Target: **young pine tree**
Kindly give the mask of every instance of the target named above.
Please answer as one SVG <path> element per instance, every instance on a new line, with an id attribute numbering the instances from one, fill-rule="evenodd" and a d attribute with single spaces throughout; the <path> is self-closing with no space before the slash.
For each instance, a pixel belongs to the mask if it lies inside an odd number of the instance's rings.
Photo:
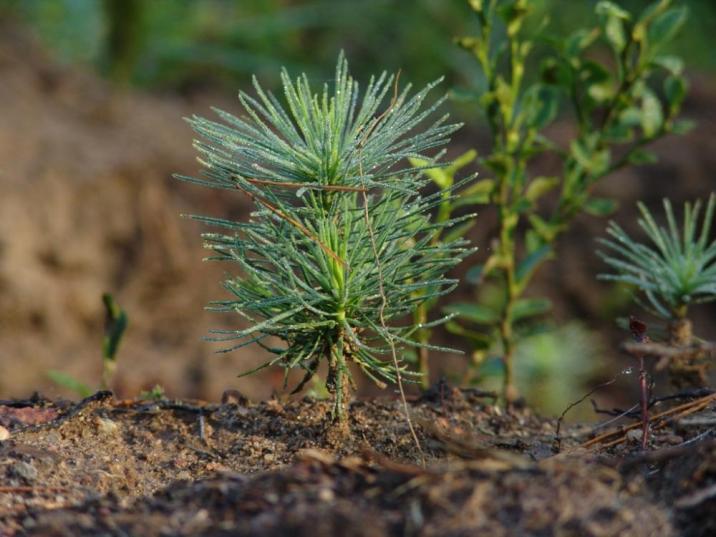
<path id="1" fill-rule="evenodd" d="M 273 355 L 262 367 L 278 365 L 287 371 L 298 368 L 306 373 L 296 391 L 312 378 L 321 362 L 328 362 L 326 386 L 333 398 L 332 422 L 344 423 L 352 378 L 349 364 L 353 364 L 378 383 L 399 381 L 404 368 L 400 356 L 401 345 L 414 346 L 411 336 L 426 325 L 411 324 L 411 314 L 420 302 L 448 293 L 457 283 L 445 274 L 471 251 L 463 239 L 437 244 L 430 241 L 436 230 L 449 227 L 473 215 L 432 223 L 431 212 L 445 198 L 442 192 L 424 197 L 419 191 L 430 180 L 408 163 L 408 158 L 426 158 L 425 153 L 445 144 L 458 125 L 447 123 L 447 116 L 430 118 L 443 99 L 423 110 L 423 104 L 434 83 L 411 96 L 409 85 L 399 92 L 396 78 L 385 74 L 371 80 L 360 97 L 358 84 L 349 76 L 346 59 L 339 57 L 334 83 L 315 94 L 305 75 L 293 80 L 283 71 L 283 102 L 254 81 L 255 97 L 242 92 L 239 98 L 245 113 L 241 118 L 216 109 L 222 123 L 194 117 L 188 121 L 202 139 L 195 142 L 204 170 L 202 178 L 178 177 L 208 187 L 228 190 L 249 198 L 256 207 L 247 220 L 238 222 L 209 217 L 194 218 L 227 231 L 202 235 L 214 259 L 233 262 L 238 271 L 223 283 L 231 297 L 211 304 L 213 310 L 238 314 L 250 324 L 246 329 L 214 330 L 212 340 L 228 342 L 227 352 L 255 343 Z M 279 347 L 270 345 L 276 338 L 284 343 Z"/>

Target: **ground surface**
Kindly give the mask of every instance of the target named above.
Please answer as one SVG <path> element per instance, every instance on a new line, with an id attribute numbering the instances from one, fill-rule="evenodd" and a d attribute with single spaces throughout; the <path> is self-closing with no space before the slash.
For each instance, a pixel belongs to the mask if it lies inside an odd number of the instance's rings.
<path id="1" fill-rule="evenodd" d="M 324 441 L 325 402 L 307 400 L 251 404 L 236 394 L 227 394 L 222 405 L 167 401 L 115 402 L 106 391 L 77 405 L 40 400 L 6 402 L 0 409 L 0 421 L 10 436 L 0 446 L 0 535 L 314 535 L 519 535 L 628 536 L 713 535 L 716 530 L 716 445 L 714 441 L 714 395 L 686 398 L 655 406 L 654 436 L 648 453 L 639 453 L 639 435 L 605 427 L 600 431 L 571 426 L 556 437 L 556 421 L 537 418 L 527 410 L 501 411 L 479 392 L 462 392 L 444 385 L 409 403 L 423 453 L 416 448 L 397 400 L 356 401 L 351 407 L 350 436 L 333 450 Z"/>

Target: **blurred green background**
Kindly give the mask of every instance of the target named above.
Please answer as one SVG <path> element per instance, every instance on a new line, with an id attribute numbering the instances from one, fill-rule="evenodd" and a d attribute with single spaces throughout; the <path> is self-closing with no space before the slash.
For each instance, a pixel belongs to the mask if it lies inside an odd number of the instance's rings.
<path id="1" fill-rule="evenodd" d="M 284 66 L 292 72 L 306 72 L 314 81 L 331 78 L 337 50 L 345 49 L 357 78 L 364 79 L 382 69 L 403 71 L 406 78 L 419 85 L 445 75 L 449 86 L 471 86 L 479 77 L 472 59 L 452 44 L 452 38 L 475 30 L 473 14 L 464 0 L 192 0 L 4 0 L 4 11 L 13 13 L 32 28 L 63 62 L 87 64 L 115 81 L 153 90 L 188 91 L 195 87 L 220 86 L 235 90 L 255 74 L 268 84 L 277 83 L 279 67 Z M 690 69 L 710 71 L 716 70 L 716 55 L 713 50 L 716 27 L 716 3 L 711 0 L 691 0 L 684 2 L 690 9 L 689 30 L 678 37 L 670 51 L 684 57 Z M 533 0 L 533 21 L 550 20 L 550 32 L 560 36 L 593 22 L 596 0 Z M 635 13 L 651 3 L 645 0 L 623 0 L 617 3 Z"/>
<path id="2" fill-rule="evenodd" d="M 91 383 L 101 363 L 92 357 L 101 337 L 101 291 L 113 291 L 131 314 L 127 348 L 120 349 L 117 390 L 129 396 L 160 382 L 171 395 L 217 398 L 223 388 L 238 386 L 254 397 L 265 397 L 281 382 L 276 378 L 234 381 L 234 374 L 247 369 L 254 356 L 219 361 L 199 338 L 217 319 L 201 317 L 201 305 L 221 292 L 217 284 L 195 270 L 202 254 L 196 226 L 175 223 L 181 210 L 235 216 L 245 213 L 245 206 L 178 187 L 168 177 L 171 172 L 192 172 L 191 133 L 177 121 L 183 115 L 202 113 L 220 96 L 221 106 L 232 101 L 239 89 L 248 89 L 253 73 L 268 87 L 277 87 L 280 66 L 295 74 L 306 72 L 313 81 L 331 81 L 338 51 L 345 50 L 353 73 L 361 81 L 382 70 L 401 71 L 401 80 L 418 86 L 442 76 L 453 97 L 446 106 L 466 126 L 456 138 L 451 155 L 472 147 L 488 151 L 483 121 L 469 99 L 482 82 L 474 60 L 452 43 L 454 37 L 476 31 L 473 14 L 464 0 L 42 0 L 0 0 L 0 21 L 5 29 L 5 65 L 0 61 L 0 78 L 20 72 L 54 73 L 50 85 L 37 90 L 37 106 L 18 107 L 12 99 L 35 79 L 19 76 L 0 112 L 0 123 L 16 110 L 32 110 L 39 115 L 0 125 L 0 171 L 19 180 L 10 190 L 39 212 L 50 200 L 20 184 L 23 179 L 37 178 L 36 162 L 52 162 L 52 148 L 62 139 L 63 157 L 73 159 L 71 166 L 49 164 L 42 178 L 68 191 L 68 227 L 49 246 L 38 239 L 44 232 L 28 226 L 29 240 L 10 221 L 0 242 L 36 241 L 46 289 L 35 298 L 18 290 L 19 270 L 6 270 L 6 298 L 0 297 L 0 364 L 0 396 L 17 395 L 36 389 L 54 390 L 43 374 L 48 368 L 63 369 Z M 518 358 L 518 378 L 530 402 L 553 414 L 591 385 L 617 374 L 622 368 L 614 346 L 623 335 L 613 330 L 615 317 L 629 312 L 629 294 L 593 280 L 602 267 L 593 253 L 593 235 L 604 229 L 606 222 L 583 220 L 560 246 L 565 254 L 545 272 L 540 291 L 556 298 L 556 323 L 551 333 L 525 341 Z M 622 175 L 607 187 L 626 209 L 615 217 L 629 219 L 636 198 L 652 202 L 667 194 L 677 202 L 712 191 L 713 148 L 716 57 L 716 1 L 690 0 L 688 30 L 679 35 L 670 52 L 681 55 L 694 82 L 685 115 L 699 118 L 700 126 L 687 138 L 656 147 L 663 163 L 644 168 L 626 181 Z M 107 212 L 92 197 L 80 202 L 98 204 L 96 219 L 74 222 L 78 195 L 73 182 L 84 172 L 99 190 L 130 181 L 126 210 L 148 199 L 146 212 L 122 216 L 138 223 L 108 231 L 96 244 L 110 244 L 108 277 L 91 268 L 73 273 L 78 291 L 63 279 L 68 274 L 63 259 L 86 225 L 103 226 Z M 550 18 L 550 33 L 559 36 L 593 23 L 596 0 L 534 0 L 535 21 Z M 107 152 L 110 163 L 94 172 L 73 155 L 91 138 L 91 154 Z M 464 367 L 464 357 L 437 356 L 436 371 L 458 380 Z M 57 121 L 74 134 L 57 132 L 39 119 L 57 101 Z M 26 44 L 6 28 L 31 35 L 42 54 L 23 57 Z M 66 293 L 55 317 L 45 311 L 45 302 L 59 287 Z M 491 219 L 488 211 L 476 241 L 482 249 L 489 247 Z M 147 156 L 137 150 L 155 136 L 162 147 Z M 179 306 L 168 297 L 191 289 L 199 291 Z M 642 0 L 616 2 L 635 12 L 650 3 Z M 54 79 L 74 80 L 78 71 L 91 77 L 63 85 Z M 172 242 L 154 262 L 158 241 Z M 99 97 L 87 91 L 86 84 L 102 85 Z M 61 323 L 81 310 L 72 329 Z M 31 135 L 38 138 L 26 152 L 21 146 Z M 15 155 L 33 165 L 13 167 Z M 33 341 L 32 347 L 18 337 L 24 330 Z M 18 376 L 18 359 L 26 359 L 24 374 Z M 476 291 L 465 286 L 458 293 L 471 297 Z M 3 288 L 2 251 L 0 247 L 0 293 Z M 159 223 L 153 221 L 159 211 L 164 215 Z M 44 255 L 48 248 L 59 260 Z M 673 178 L 690 177 L 676 185 Z M 569 117 L 561 128 L 569 131 Z"/>

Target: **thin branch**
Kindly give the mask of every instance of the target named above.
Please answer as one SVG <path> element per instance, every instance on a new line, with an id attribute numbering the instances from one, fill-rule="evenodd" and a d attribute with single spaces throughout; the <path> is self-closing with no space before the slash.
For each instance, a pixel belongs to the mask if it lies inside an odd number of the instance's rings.
<path id="1" fill-rule="evenodd" d="M 283 220 L 294 226 L 298 230 L 309 238 L 317 243 L 325 253 L 344 266 L 348 264 L 342 259 L 326 245 L 314 234 L 302 224 L 279 209 L 266 200 L 256 194 L 250 192 L 243 188 L 238 184 L 236 184 L 236 188 L 255 202 L 259 203 Z"/>
<path id="2" fill-rule="evenodd" d="M 616 382 L 616 377 L 608 381 L 598 385 L 588 392 L 578 400 L 571 403 L 561 414 L 558 419 L 555 433 L 556 441 L 556 450 L 558 453 L 561 449 L 561 435 L 560 437 L 561 426 L 566 415 L 571 409 L 580 404 L 595 392 Z"/>
<path id="3" fill-rule="evenodd" d="M 716 400 L 716 393 L 714 393 L 693 401 L 674 407 L 656 415 L 652 416 L 653 429 L 662 428 L 667 422 L 667 418 L 674 420 L 684 416 L 701 410 Z M 642 423 L 635 423 L 618 430 L 604 433 L 580 445 L 580 447 L 587 448 L 606 441 L 614 437 L 618 437 L 617 439 L 606 443 L 603 447 L 610 447 L 626 440 L 626 432 L 641 427 Z M 656 420 L 663 420 L 657 423 Z"/>
<path id="4" fill-rule="evenodd" d="M 421 455 L 423 467 L 426 463 L 424 453 L 411 419 L 408 405 L 402 381 L 402 377 L 395 344 L 394 337 L 388 329 L 384 313 L 388 303 L 384 287 L 384 282 L 382 264 L 380 260 L 375 234 L 370 219 L 368 209 L 368 198 L 365 190 L 362 194 L 363 198 L 364 216 L 369 235 L 378 273 L 379 292 L 381 297 L 381 304 L 379 310 L 379 319 L 389 344 L 399 390 L 407 424 L 414 442 Z M 394 94 L 390 106 L 376 119 L 375 124 L 379 123 L 391 110 L 398 97 L 398 83 L 400 72 L 399 70 L 394 83 Z M 360 151 L 370 132 L 369 128 L 358 146 Z M 362 158 L 359 158 L 359 165 L 361 180 L 364 181 Z"/>
<path id="5" fill-rule="evenodd" d="M 251 184 L 260 185 L 277 186 L 296 189 L 303 188 L 313 190 L 349 192 L 366 192 L 369 190 L 364 187 L 356 187 L 337 185 L 306 184 L 298 182 L 287 182 L 268 180 L 263 180 L 252 178 L 242 178 Z"/>
<path id="6" fill-rule="evenodd" d="M 653 357 L 662 357 L 671 358 L 687 356 L 704 353 L 704 352 L 716 355 L 716 345 L 711 343 L 702 343 L 696 346 L 680 347 L 650 342 L 646 343 L 630 342 L 626 342 L 621 345 L 621 349 L 630 354 L 635 356 L 642 354 Z"/>

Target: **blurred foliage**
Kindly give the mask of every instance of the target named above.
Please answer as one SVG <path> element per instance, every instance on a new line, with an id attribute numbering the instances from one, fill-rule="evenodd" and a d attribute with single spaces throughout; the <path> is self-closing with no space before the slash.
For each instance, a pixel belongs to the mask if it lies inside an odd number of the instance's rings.
<path id="1" fill-rule="evenodd" d="M 141 400 L 156 401 L 160 401 L 166 399 L 166 393 L 164 387 L 156 383 L 150 390 L 146 390 L 141 392 L 138 397 Z"/>
<path id="2" fill-rule="evenodd" d="M 434 219 L 436 223 L 443 223 L 455 217 L 457 209 L 483 202 L 487 194 L 484 181 L 478 181 L 461 191 L 458 196 L 454 195 L 453 190 L 455 186 L 457 173 L 476 159 L 478 153 L 474 150 L 469 150 L 446 166 L 436 167 L 431 168 L 429 160 L 416 158 L 409 158 L 411 165 L 423 172 L 439 190 L 441 198 Z M 418 328 L 415 338 L 418 344 L 415 350 L 418 360 L 418 368 L 421 374 L 421 384 L 424 389 L 428 389 L 430 385 L 428 344 L 432 330 L 426 326 L 429 321 L 428 317 L 429 311 L 438 303 L 438 297 L 433 297 L 420 303 L 414 313 L 414 321 Z M 439 228 L 434 231 L 430 240 L 432 245 L 437 246 L 443 241 L 450 242 L 458 238 L 464 237 L 477 221 L 470 219 L 451 229 Z M 418 295 L 424 291 L 417 291 Z"/>
<path id="3" fill-rule="evenodd" d="M 128 324 L 128 317 L 125 311 L 121 308 L 112 295 L 108 293 L 103 293 L 102 298 L 103 304 L 105 308 L 105 315 L 104 336 L 102 344 L 103 366 L 102 372 L 101 389 L 109 389 L 116 370 L 116 356 L 119 346 Z"/>
<path id="4" fill-rule="evenodd" d="M 94 392 L 90 386 L 80 381 L 71 375 L 58 370 L 49 370 L 46 374 L 49 379 L 57 385 L 75 394 L 81 398 L 89 397 Z"/>
<path id="5" fill-rule="evenodd" d="M 268 86 L 277 86 L 280 67 L 285 65 L 291 73 L 304 71 L 314 80 L 331 78 L 335 53 L 344 48 L 358 78 L 363 79 L 377 70 L 402 70 L 418 86 L 446 73 L 449 85 L 473 87 L 481 76 L 468 59 L 450 44 L 450 37 L 471 32 L 475 25 L 466 2 L 459 0 L 237 0 L 131 0 L 5 0 L 0 6 L 0 15 L 12 14 L 29 25 L 65 62 L 90 64 L 116 80 L 146 87 L 170 90 L 183 90 L 220 84 L 232 89 L 247 84 L 250 74 L 255 74 Z M 711 0 L 690 0 L 688 4 L 692 15 L 689 32 L 683 32 L 668 51 L 688 58 L 690 67 L 716 70 L 716 56 L 712 52 L 712 37 L 716 31 L 716 4 Z M 551 19 L 550 26 L 557 35 L 566 35 L 574 28 L 591 23 L 596 1 L 534 0 L 535 20 Z M 649 3 L 645 0 L 624 0 L 616 3 L 636 12 Z"/>
<path id="6" fill-rule="evenodd" d="M 161 0 L 139 2 L 141 13 L 128 14 L 115 9 L 124 2 L 85 0 L 39 0 L 28 2 L 10 0 L 5 11 L 14 11 L 35 29 L 43 39 L 67 61 L 89 63 L 101 66 L 106 59 L 114 18 L 122 17 L 126 24 L 140 26 L 133 38 L 142 43 L 130 78 L 137 85 L 174 89 L 207 84 L 225 83 L 233 88 L 246 82 L 253 73 L 269 85 L 278 83 L 278 73 L 282 65 L 292 72 L 304 71 L 314 80 L 331 78 L 334 57 L 340 48 L 345 50 L 359 78 L 384 68 L 409 70 L 411 80 L 417 83 L 428 82 L 466 62 L 451 45 L 450 37 L 466 18 L 467 10 L 461 3 L 436 0 L 395 1 L 363 0 L 359 3 L 343 0 L 326 0 L 302 2 L 282 0 L 202 0 L 197 2 Z"/>
<path id="7" fill-rule="evenodd" d="M 542 331 L 534 332 L 523 340 L 517 351 L 515 371 L 515 384 L 530 406 L 545 415 L 558 415 L 571 403 L 579 399 L 589 388 L 590 384 L 598 374 L 601 360 L 605 353 L 604 343 L 598 333 L 577 322 L 571 322 L 559 326 L 551 325 L 544 325 Z M 496 391 L 501 390 L 502 365 L 496 357 L 487 361 L 479 371 L 480 377 L 474 380 L 484 389 Z M 594 417 L 588 405 L 576 409 L 569 419 L 588 419 Z"/>
<path id="8" fill-rule="evenodd" d="M 677 119 L 687 88 L 680 57 L 663 53 L 687 21 L 688 9 L 681 3 L 672 6 L 671 0 L 659 0 L 638 15 L 632 15 L 614 3 L 602 0 L 595 5 L 595 22 L 562 38 L 547 25 L 547 19 L 536 14 L 530 0 L 469 0 L 479 23 L 479 33 L 458 38 L 457 44 L 472 54 L 484 73 L 485 83 L 474 90 L 472 99 L 487 120 L 491 136 L 490 150 L 476 160 L 488 174 L 485 200 L 475 200 L 476 204 L 492 204 L 497 208 L 499 232 L 493 240 L 488 259 L 467 271 L 467 282 L 479 284 L 494 283 L 503 288 L 502 299 L 492 303 L 456 303 L 445 309 L 480 329 L 476 330 L 454 323 L 448 329 L 471 340 L 475 365 L 488 358 L 498 342 L 505 370 L 503 394 L 508 401 L 518 397 L 513 380 L 513 356 L 524 331 L 552 307 L 547 297 L 525 297 L 535 273 L 554 256 L 557 239 L 581 212 L 603 217 L 616 209 L 616 200 L 592 197 L 593 187 L 603 178 L 625 167 L 654 161 L 656 156 L 643 148 L 664 135 L 684 133 L 690 125 Z M 545 128 L 557 118 L 561 108 L 570 108 L 577 125 L 572 139 L 566 147 L 549 137 Z M 533 165 L 535 157 L 548 154 L 558 157 L 562 167 L 554 176 L 541 176 Z M 542 198 L 551 191 L 559 191 L 557 205 L 546 210 Z M 536 45 L 552 45 L 534 58 Z"/>

